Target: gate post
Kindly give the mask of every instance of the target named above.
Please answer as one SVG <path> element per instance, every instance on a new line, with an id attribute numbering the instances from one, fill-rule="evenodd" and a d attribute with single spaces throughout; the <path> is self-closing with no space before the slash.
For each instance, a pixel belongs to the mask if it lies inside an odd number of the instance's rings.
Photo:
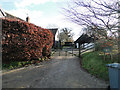
<path id="1" fill-rule="evenodd" d="M 60 55 L 60 48 L 59 50 L 59 57 Z"/>
<path id="2" fill-rule="evenodd" d="M 81 57 L 81 46 L 80 48 L 81 44 L 79 42 L 79 57 Z"/>
<path id="3" fill-rule="evenodd" d="M 72 57 L 73 55 L 73 44 L 72 46 Z"/>

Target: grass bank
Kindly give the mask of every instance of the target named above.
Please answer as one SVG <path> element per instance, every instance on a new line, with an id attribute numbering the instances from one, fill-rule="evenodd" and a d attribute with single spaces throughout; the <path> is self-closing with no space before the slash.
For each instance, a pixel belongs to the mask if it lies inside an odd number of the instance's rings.
<path id="1" fill-rule="evenodd" d="M 49 60 L 51 58 L 43 57 L 38 60 L 24 61 L 14 61 L 7 63 L 2 63 L 2 70 L 10 70 L 19 68 L 24 67 L 28 67 L 30 65 L 39 65 L 41 62 Z"/>
<path id="2" fill-rule="evenodd" d="M 82 55 L 82 67 L 87 70 L 87 71 L 93 75 L 94 75 L 99 78 L 104 79 L 106 81 L 110 80 L 109 79 L 108 67 L 107 69 L 106 64 L 112 63 L 116 61 L 114 60 L 115 61 L 111 60 L 110 59 L 108 56 L 106 60 L 104 60 L 104 56 L 99 53 L 101 52 L 89 52 Z"/>
<path id="3" fill-rule="evenodd" d="M 28 67 L 30 65 L 37 65 L 44 61 L 46 61 L 50 59 L 51 57 L 50 58 L 46 57 L 41 57 L 43 58 L 39 58 L 39 60 L 23 61 L 14 61 L 7 63 L 2 63 L 2 70 L 10 70 L 19 68 L 24 67 Z M 53 56 L 55 52 L 56 51 L 52 51 L 51 54 L 51 56 Z"/>

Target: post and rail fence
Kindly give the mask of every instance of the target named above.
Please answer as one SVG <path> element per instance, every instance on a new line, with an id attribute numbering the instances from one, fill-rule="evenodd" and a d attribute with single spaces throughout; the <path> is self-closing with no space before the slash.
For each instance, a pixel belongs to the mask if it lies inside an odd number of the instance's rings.
<path id="1" fill-rule="evenodd" d="M 63 56 L 61 55 L 68 56 L 68 53 L 72 55 L 72 56 L 76 55 L 74 56 L 80 56 L 86 52 L 93 51 L 94 51 L 94 45 L 91 45 L 87 44 L 85 45 L 83 46 L 85 47 L 80 46 L 80 48 L 75 48 L 75 46 L 73 45 L 69 46 L 65 46 L 64 48 L 64 45 L 62 49 L 58 49 L 55 51 L 58 51 L 58 56 Z"/>

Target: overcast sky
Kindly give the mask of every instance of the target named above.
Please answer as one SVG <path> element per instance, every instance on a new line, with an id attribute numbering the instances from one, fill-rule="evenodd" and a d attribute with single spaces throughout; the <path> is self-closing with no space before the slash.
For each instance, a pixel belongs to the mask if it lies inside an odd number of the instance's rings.
<path id="1" fill-rule="evenodd" d="M 67 27 L 72 29 L 75 35 L 74 36 L 74 40 L 75 40 L 80 36 L 81 28 L 81 27 L 71 22 L 70 22 L 67 20 L 65 18 L 62 11 L 62 7 L 65 7 L 68 1 L 71 1 L 69 0 L 0 0 L 0 7 L 5 11 L 15 16 L 22 18 L 24 20 L 26 19 L 27 15 L 27 13 L 30 18 L 30 22 L 37 25 L 42 27 L 44 28 L 53 27 L 57 27 L 62 28 Z"/>

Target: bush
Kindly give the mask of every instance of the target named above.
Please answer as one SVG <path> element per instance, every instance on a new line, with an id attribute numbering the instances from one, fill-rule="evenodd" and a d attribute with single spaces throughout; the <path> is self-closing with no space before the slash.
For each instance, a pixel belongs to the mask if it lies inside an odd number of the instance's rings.
<path id="1" fill-rule="evenodd" d="M 109 40 L 104 39 L 100 39 L 102 40 L 97 40 L 99 41 L 95 42 L 95 50 L 98 51 L 103 51 L 104 48 L 109 47 L 113 47 L 115 44 L 115 40 L 111 40 L 107 39 Z"/>
<path id="2" fill-rule="evenodd" d="M 51 52 L 51 48 L 53 44 L 53 36 L 52 32 L 46 29 L 44 29 L 33 24 L 21 21 L 12 20 L 6 19 L 2 19 L 2 36 L 3 34 L 2 39 L 2 54 L 3 64 L 4 62 L 20 60 L 25 60 L 38 59 L 42 57 L 42 52 L 44 47 L 46 48 L 45 53 L 46 53 L 45 56 L 49 56 L 50 52 Z"/>

